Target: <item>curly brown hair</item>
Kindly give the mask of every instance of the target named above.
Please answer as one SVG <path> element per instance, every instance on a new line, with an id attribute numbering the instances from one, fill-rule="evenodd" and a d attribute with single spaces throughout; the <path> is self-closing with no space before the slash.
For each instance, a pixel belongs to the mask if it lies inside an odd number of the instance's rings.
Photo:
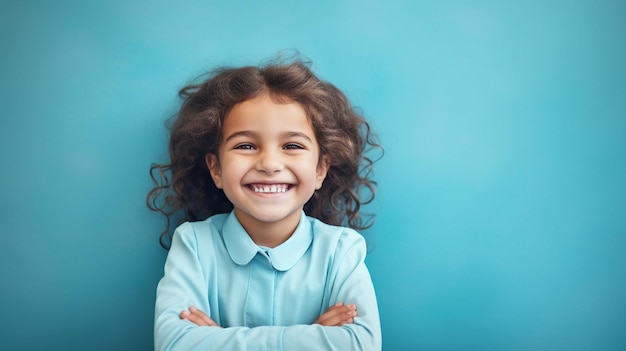
<path id="1" fill-rule="evenodd" d="M 374 159 L 367 156 L 371 149 L 382 150 L 368 123 L 340 90 L 333 85 L 316 77 L 309 67 L 310 63 L 297 59 L 290 62 L 275 62 L 258 67 L 252 66 L 237 68 L 222 67 L 210 72 L 201 83 L 189 85 L 180 90 L 179 95 L 183 100 L 182 106 L 171 122 L 169 148 L 170 164 L 151 164 L 150 173 L 155 186 L 147 195 L 147 204 L 150 209 L 162 213 L 167 219 L 167 225 L 160 237 L 160 243 L 166 250 L 170 246 L 172 234 L 170 228 L 173 217 L 178 214 L 178 222 L 203 220 L 214 214 L 229 212 L 234 208 L 222 190 L 215 186 L 205 163 L 205 155 L 216 154 L 222 141 L 222 125 L 231 108 L 237 104 L 265 93 L 278 102 L 295 102 L 301 105 L 309 118 L 320 147 L 320 157 L 328 157 L 330 167 L 322 186 L 304 206 L 304 213 L 330 224 L 348 226 L 355 229 L 364 229 L 373 225 L 373 216 L 360 213 L 361 205 L 371 202 L 374 197 L 376 182 L 371 179 Z"/>

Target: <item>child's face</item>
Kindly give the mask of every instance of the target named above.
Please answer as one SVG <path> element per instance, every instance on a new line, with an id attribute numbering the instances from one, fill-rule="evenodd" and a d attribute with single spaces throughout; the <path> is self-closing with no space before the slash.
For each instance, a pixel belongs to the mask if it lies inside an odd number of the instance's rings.
<path id="1" fill-rule="evenodd" d="M 223 140 L 216 159 L 214 155 L 207 155 L 207 165 L 217 187 L 222 189 L 233 204 L 238 219 L 247 230 L 260 225 L 283 222 L 297 224 L 304 205 L 311 197 L 316 189 L 320 188 L 328 170 L 327 162 L 318 162 L 320 158 L 319 147 L 314 132 L 302 107 L 296 103 L 275 103 L 266 93 L 234 106 L 225 119 L 222 130 Z"/>

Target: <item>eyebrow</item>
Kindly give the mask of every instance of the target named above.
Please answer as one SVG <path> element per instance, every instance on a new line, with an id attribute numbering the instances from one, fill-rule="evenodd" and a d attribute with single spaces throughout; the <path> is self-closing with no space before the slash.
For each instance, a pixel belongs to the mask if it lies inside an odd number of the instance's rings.
<path id="1" fill-rule="evenodd" d="M 241 131 L 235 132 L 229 135 L 223 142 L 227 142 L 235 138 L 240 137 L 248 137 L 253 138 L 258 136 L 258 133 L 251 131 Z M 297 138 L 301 138 L 311 143 L 313 143 L 312 139 L 307 135 L 305 133 L 293 131 L 289 131 L 281 134 L 281 137 L 293 138 L 293 137 Z"/>

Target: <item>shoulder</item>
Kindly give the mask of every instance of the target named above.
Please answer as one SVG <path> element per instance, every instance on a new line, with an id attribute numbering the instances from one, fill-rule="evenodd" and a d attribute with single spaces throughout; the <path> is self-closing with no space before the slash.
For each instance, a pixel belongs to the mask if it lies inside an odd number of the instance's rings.
<path id="1" fill-rule="evenodd" d="M 181 241 L 185 244 L 195 246 L 199 243 L 204 242 L 214 236 L 220 234 L 225 220 L 228 214 L 216 214 L 202 221 L 188 222 L 183 223 L 176 228 L 173 239 L 175 241 Z"/>
<path id="2" fill-rule="evenodd" d="M 313 236 L 313 245 L 319 248 L 321 245 L 326 252 L 333 253 L 336 258 L 351 253 L 351 254 L 364 257 L 366 253 L 366 243 L 364 237 L 355 230 L 351 228 L 327 224 L 313 217 L 307 217 L 311 224 Z"/>

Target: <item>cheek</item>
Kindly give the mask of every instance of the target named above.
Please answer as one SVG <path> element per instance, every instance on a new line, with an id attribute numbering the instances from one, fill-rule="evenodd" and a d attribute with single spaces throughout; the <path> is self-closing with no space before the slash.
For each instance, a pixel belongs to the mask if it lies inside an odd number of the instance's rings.
<path id="1" fill-rule="evenodd" d="M 232 165 L 227 159 L 221 158 L 220 160 L 219 167 L 219 171 L 222 178 L 225 179 L 229 177 L 232 172 Z"/>
<path id="2" fill-rule="evenodd" d="M 300 174 L 310 180 L 310 182 L 315 184 L 318 188 L 324 178 L 325 173 L 322 167 L 317 164 L 317 162 L 307 162 L 306 164 L 302 164 L 300 168 L 302 170 Z"/>
<path id="3" fill-rule="evenodd" d="M 234 162 L 228 162 L 223 165 L 222 170 L 223 176 L 233 179 L 242 176 L 243 172 L 243 168 L 244 168 L 242 163 Z"/>

